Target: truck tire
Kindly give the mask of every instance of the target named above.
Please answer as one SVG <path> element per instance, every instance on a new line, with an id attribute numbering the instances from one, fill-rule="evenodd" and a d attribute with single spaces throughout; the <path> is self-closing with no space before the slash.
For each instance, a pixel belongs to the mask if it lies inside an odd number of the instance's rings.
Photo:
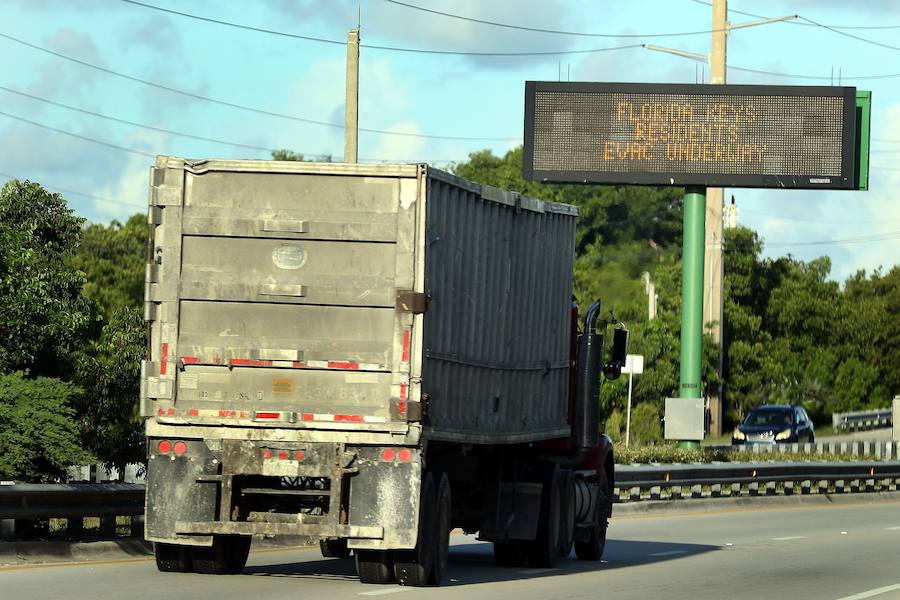
<path id="1" fill-rule="evenodd" d="M 494 558 L 498 566 L 507 567 L 518 567 L 524 565 L 527 553 L 526 542 L 520 541 L 508 541 L 506 542 L 493 542 L 493 548 Z"/>
<path id="2" fill-rule="evenodd" d="M 437 516 L 436 512 L 437 494 L 434 478 L 431 473 L 426 471 L 422 478 L 419 513 L 418 535 L 416 549 L 397 551 L 395 555 L 394 570 L 399 585 L 420 587 L 427 585 L 431 576 L 434 563 L 436 548 L 435 538 L 437 534 Z"/>
<path id="3" fill-rule="evenodd" d="M 554 566 L 559 556 L 561 511 L 561 473 L 558 465 L 554 464 L 546 469 L 543 481 L 543 487 L 537 533 L 536 538 L 528 543 L 528 557 L 529 565 L 534 568 L 550 568 Z"/>
<path id="4" fill-rule="evenodd" d="M 190 547 L 185 545 L 159 543 L 155 543 L 154 546 L 155 559 L 158 570 L 162 572 L 190 572 L 192 568 Z"/>
<path id="5" fill-rule="evenodd" d="M 580 560 L 599 561 L 604 553 L 607 532 L 609 511 L 609 485 L 607 480 L 604 476 L 600 481 L 595 516 L 595 524 L 591 529 L 588 541 L 574 541 L 576 555 Z"/>
<path id="6" fill-rule="evenodd" d="M 245 568 L 249 555 L 250 548 L 252 543 L 252 536 L 236 536 L 234 537 L 226 538 L 230 546 L 227 573 L 234 574 L 241 573 Z"/>
<path id="7" fill-rule="evenodd" d="M 447 571 L 449 559 L 449 538 L 452 527 L 452 504 L 450 483 L 446 474 L 442 474 L 439 479 L 437 488 L 436 523 L 435 548 L 435 558 L 429 583 L 433 585 L 440 585 Z"/>
<path id="8" fill-rule="evenodd" d="M 203 574 L 236 574 L 241 572 L 246 564 L 252 539 L 250 536 L 214 535 L 212 547 L 191 547 L 191 557 L 194 571 Z"/>
<path id="9" fill-rule="evenodd" d="M 575 474 L 571 471 L 566 470 L 562 472 L 561 483 L 562 483 L 561 496 L 560 540 L 559 551 L 559 556 L 566 559 L 571 553 L 574 541 L 575 517 Z"/>
<path id="10" fill-rule="evenodd" d="M 351 552 L 347 545 L 347 538 L 330 538 L 320 540 L 319 544 L 321 553 L 323 557 L 328 558 L 349 559 Z"/>
<path id="11" fill-rule="evenodd" d="M 355 550 L 357 573 L 362 583 L 373 584 L 387 584 L 395 581 L 393 560 L 392 553 L 388 551 L 370 550 Z"/>

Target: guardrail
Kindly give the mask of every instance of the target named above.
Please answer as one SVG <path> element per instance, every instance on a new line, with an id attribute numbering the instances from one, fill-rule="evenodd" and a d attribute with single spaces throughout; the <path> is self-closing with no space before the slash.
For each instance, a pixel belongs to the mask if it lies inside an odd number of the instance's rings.
<path id="1" fill-rule="evenodd" d="M 26 539 L 43 536 L 47 533 L 40 530 L 49 518 L 66 518 L 66 538 L 81 539 L 84 533 L 84 518 L 99 517 L 99 534 L 105 538 L 116 537 L 116 517 L 130 517 L 130 531 L 132 536 L 143 536 L 144 486 L 137 484 L 17 484 L 0 486 L 0 540 Z"/>
<path id="2" fill-rule="evenodd" d="M 867 461 L 863 462 L 810 462 L 754 463 L 677 464 L 663 465 L 616 465 L 614 497 L 618 502 L 631 502 L 645 500 L 677 500 L 688 498 L 792 495 L 798 490 L 802 495 L 816 494 L 896 491 L 900 476 L 900 461 Z"/>
<path id="3" fill-rule="evenodd" d="M 616 465 L 616 485 L 613 494 L 617 502 L 632 502 L 646 500 L 678 500 L 687 498 L 792 495 L 799 489 L 800 495 L 815 494 L 897 491 L 900 480 L 900 460 L 886 461 L 869 460 L 856 462 L 802 462 L 624 465 Z M 67 518 L 66 538 L 81 539 L 84 529 L 84 518 L 99 517 L 101 537 L 115 537 L 116 517 L 130 517 L 130 534 L 135 537 L 143 536 L 144 486 L 140 484 L 19 484 L 0 486 L 0 540 L 28 539 L 35 537 L 37 525 L 51 518 Z"/>
<path id="4" fill-rule="evenodd" d="M 704 446 L 702 448 L 723 451 L 740 452 L 754 454 L 783 453 L 806 454 L 813 456 L 819 454 L 835 454 L 856 456 L 873 457 L 878 461 L 900 460 L 900 442 L 891 442 L 851 441 L 849 442 L 821 442 L 809 443 L 775 444 L 710 445 Z"/>
<path id="5" fill-rule="evenodd" d="M 836 431 L 848 430 L 857 431 L 879 428 L 891 427 L 893 420 L 893 412 L 892 408 L 842 413 L 836 413 L 832 414 L 833 428 Z"/>

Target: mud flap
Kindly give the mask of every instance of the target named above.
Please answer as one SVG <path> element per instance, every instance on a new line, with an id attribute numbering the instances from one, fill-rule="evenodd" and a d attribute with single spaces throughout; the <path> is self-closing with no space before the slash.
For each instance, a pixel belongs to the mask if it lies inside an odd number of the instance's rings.
<path id="1" fill-rule="evenodd" d="M 359 473 L 350 478 L 350 488 L 349 525 L 363 527 L 378 526 L 384 529 L 384 539 L 350 539 L 347 545 L 353 549 L 387 550 L 392 549 L 413 549 L 417 541 L 419 504 L 422 470 L 417 454 L 413 453 L 413 460 L 406 462 L 381 460 L 381 448 L 361 447 L 359 451 Z"/>
<path id="2" fill-rule="evenodd" d="M 182 456 L 153 454 L 149 457 L 146 488 L 146 515 L 145 536 L 149 541 L 210 546 L 212 542 L 212 536 L 195 536 L 177 535 L 175 525 L 179 521 L 216 521 L 218 484 L 215 480 L 198 482 L 197 479 L 218 475 L 218 462 L 202 441 L 188 441 L 188 451 Z M 155 448 L 158 440 L 150 439 L 150 447 Z"/>

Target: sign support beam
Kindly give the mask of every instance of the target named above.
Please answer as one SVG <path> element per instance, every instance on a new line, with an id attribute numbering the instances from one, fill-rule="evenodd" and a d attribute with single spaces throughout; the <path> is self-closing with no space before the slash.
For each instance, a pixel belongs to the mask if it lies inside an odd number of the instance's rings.
<path id="1" fill-rule="evenodd" d="M 684 202 L 682 272 L 682 313 L 680 355 L 680 399 L 701 399 L 703 308 L 705 225 L 706 217 L 706 187 L 686 187 Z M 699 448 L 699 441 L 691 440 L 678 442 L 678 446 L 684 448 Z"/>

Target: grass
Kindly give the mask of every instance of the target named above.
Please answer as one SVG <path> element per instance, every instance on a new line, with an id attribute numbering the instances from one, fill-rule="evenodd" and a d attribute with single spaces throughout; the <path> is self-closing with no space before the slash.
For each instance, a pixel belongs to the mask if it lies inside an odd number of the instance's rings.
<path id="1" fill-rule="evenodd" d="M 622 445 L 617 444 L 614 449 L 617 464 L 648 464 L 734 462 L 793 462 L 816 461 L 840 461 L 845 462 L 874 460 L 874 456 L 861 454 L 850 454 L 771 452 L 763 454 L 736 452 L 730 450 L 709 448 L 691 449 L 677 448 L 674 444 L 634 447 L 626 448 Z"/>

